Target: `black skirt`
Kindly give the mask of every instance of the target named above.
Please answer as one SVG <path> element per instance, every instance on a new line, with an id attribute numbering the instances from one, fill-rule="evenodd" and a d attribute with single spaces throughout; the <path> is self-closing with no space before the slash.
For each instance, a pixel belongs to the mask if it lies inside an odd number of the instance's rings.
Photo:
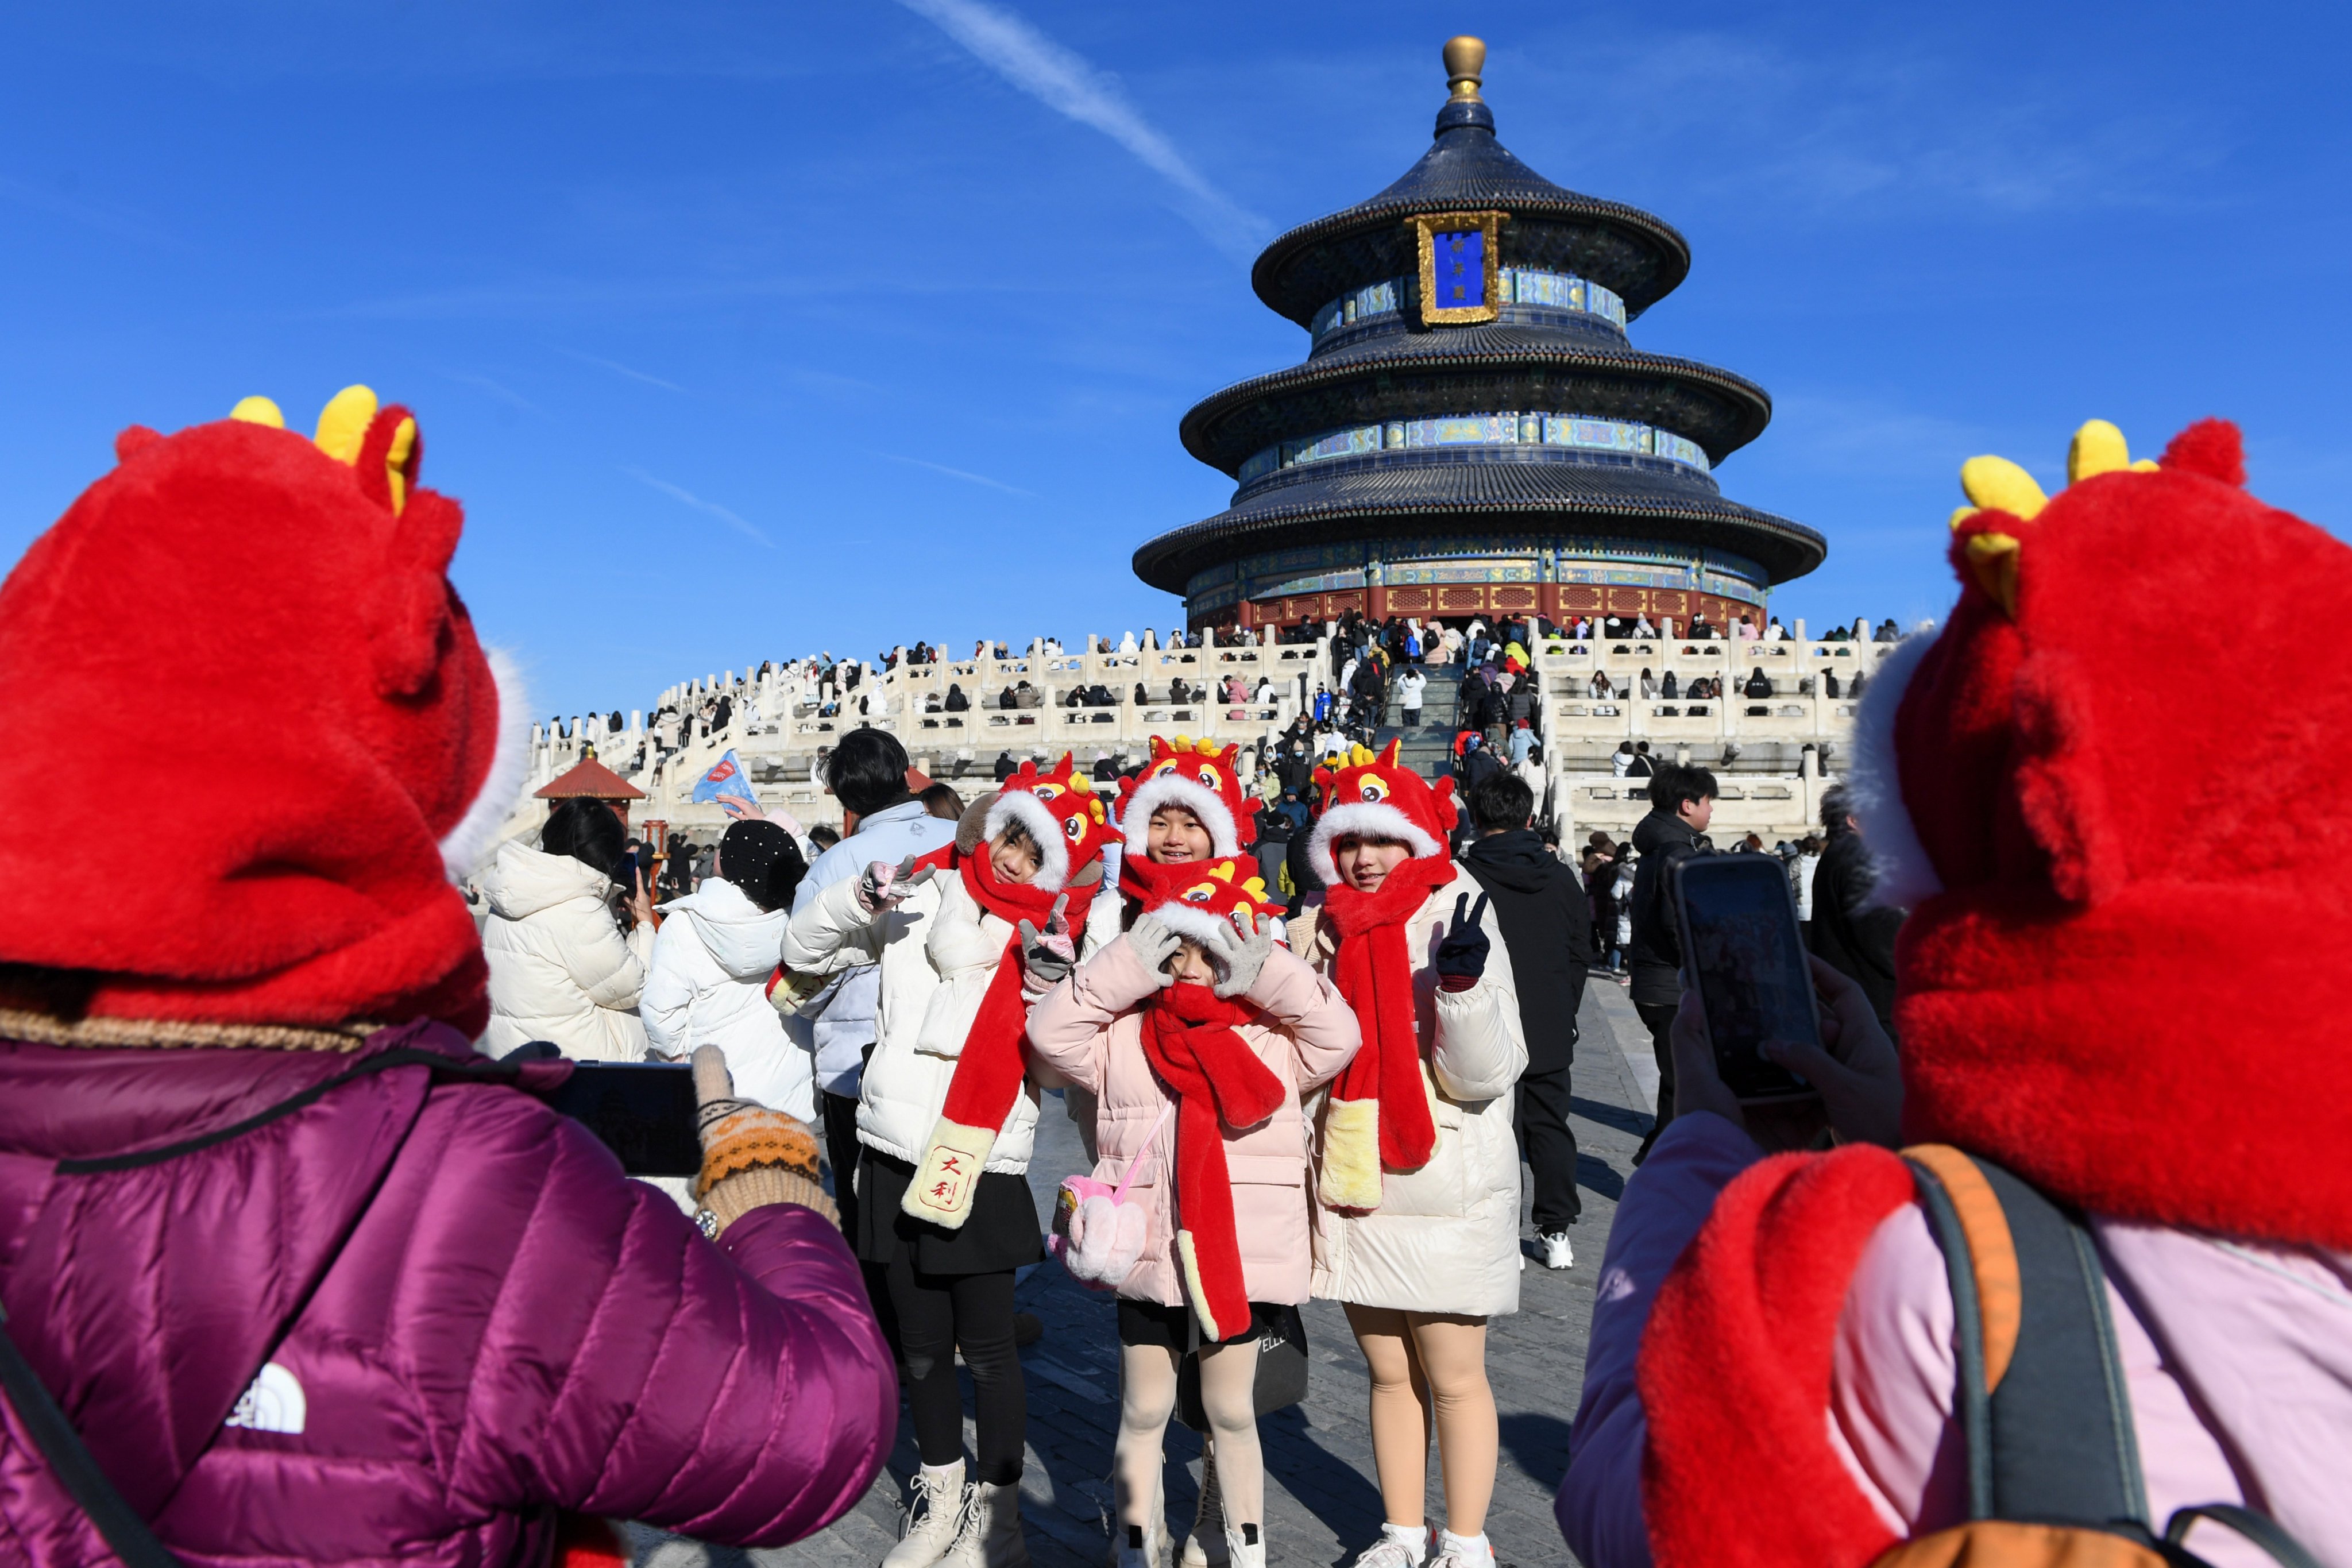
<path id="1" fill-rule="evenodd" d="M 958 1275 L 1003 1271 L 1042 1261 L 1045 1256 L 1031 1190 L 1024 1174 L 983 1172 L 976 1184 L 972 1205 L 962 1227 L 951 1230 L 906 1214 L 900 1205 L 916 1171 L 913 1165 L 862 1145 L 856 1181 L 856 1235 L 850 1239 L 862 1260 L 887 1266 L 906 1251 L 914 1270 L 919 1274 Z"/>

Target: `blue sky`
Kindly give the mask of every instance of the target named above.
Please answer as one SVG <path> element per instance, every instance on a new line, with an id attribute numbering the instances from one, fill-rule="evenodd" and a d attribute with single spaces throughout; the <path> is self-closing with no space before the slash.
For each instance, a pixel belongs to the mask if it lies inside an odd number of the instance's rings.
<path id="1" fill-rule="evenodd" d="M 667 681 L 773 655 L 1170 624 L 1177 604 L 1133 579 L 1128 556 L 1144 537 L 1220 510 L 1232 485 L 1183 454 L 1176 419 L 1216 386 L 1301 359 L 1306 337 L 1249 293 L 1247 260 L 1277 231 L 1372 194 L 1420 156 L 1444 91 L 1437 46 L 1458 30 L 1489 40 L 1486 89 L 1505 143 L 1557 183 L 1654 210 L 1691 238 L 1692 278 L 1632 327 L 1635 343 L 1738 370 L 1774 394 L 1773 426 L 1718 471 L 1727 493 L 1822 529 L 1829 564 L 1775 595 L 1783 616 L 1932 615 L 1950 597 L 1937 542 L 1964 457 L 2000 451 L 2056 482 L 2067 434 L 2086 416 L 2114 418 L 2143 450 L 2206 413 L 2244 425 L 2254 491 L 2342 532 L 2352 458 L 2345 415 L 2351 127 L 2339 77 L 2352 29 L 2340 8 L 2133 5 L 1457 6 L 869 0 L 854 5 L 401 4 L 12 7 L 0 21 L 10 86 L 0 105 L 0 556 L 12 560 L 107 464 L 121 425 L 177 428 L 263 392 L 305 420 L 339 385 L 362 379 L 420 414 L 428 479 L 469 510 L 455 574 L 487 634 L 522 655 L 541 710 L 643 705 Z"/>

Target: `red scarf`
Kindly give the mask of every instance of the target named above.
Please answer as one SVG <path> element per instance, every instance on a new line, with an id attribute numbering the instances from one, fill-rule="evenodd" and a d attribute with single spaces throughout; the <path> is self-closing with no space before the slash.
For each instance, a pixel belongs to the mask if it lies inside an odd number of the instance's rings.
<path id="1" fill-rule="evenodd" d="M 1018 924 L 1025 919 L 1042 929 L 1050 917 L 1056 892 L 999 879 L 984 845 L 968 856 L 949 847 L 922 858 L 918 866 L 959 872 L 965 889 L 986 913 L 995 915 L 1016 927 L 992 977 L 958 1058 L 943 1108 L 901 1205 L 905 1212 L 954 1230 L 968 1217 L 976 1184 L 997 1136 L 1013 1110 L 1025 1076 L 1024 1046 L 1027 1006 L 1024 993 Z"/>
<path id="2" fill-rule="evenodd" d="M 1410 1173 L 1427 1163 L 1434 1149 L 1435 1127 L 1422 1077 L 1413 984 L 1415 964 L 1405 938 L 1406 925 L 1432 893 L 1452 882 L 1455 868 L 1443 854 L 1404 862 L 1369 895 L 1338 882 L 1326 892 L 1325 912 L 1340 938 L 1332 974 L 1335 985 L 1354 1012 L 1363 1033 L 1363 1047 L 1333 1084 L 1326 1126 L 1325 1197 L 1333 1206 L 1370 1209 L 1379 1204 L 1379 1169 Z M 1376 1105 L 1378 1169 L 1348 1144 L 1360 1140 L 1362 1116 L 1350 1104 Z"/>
<path id="3" fill-rule="evenodd" d="M 1234 1029 L 1251 1012 L 1241 1003 L 1218 997 L 1205 985 L 1180 983 L 1160 991 L 1147 1009 L 1140 1038 L 1147 1060 L 1178 1100 L 1176 1190 L 1181 1222 L 1174 1250 L 1205 1340 L 1222 1341 L 1246 1331 L 1252 1318 L 1240 1251 L 1222 1126 L 1242 1131 L 1267 1121 L 1283 1104 L 1286 1088 Z"/>

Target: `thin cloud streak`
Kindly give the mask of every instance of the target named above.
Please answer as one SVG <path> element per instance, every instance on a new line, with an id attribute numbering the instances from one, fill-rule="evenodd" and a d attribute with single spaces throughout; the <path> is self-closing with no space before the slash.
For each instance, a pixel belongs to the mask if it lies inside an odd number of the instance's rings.
<path id="1" fill-rule="evenodd" d="M 1003 79 L 1066 117 L 1101 132 L 1178 188 L 1189 200 L 1182 204 L 1183 216 L 1218 248 L 1238 260 L 1250 260 L 1272 226 L 1241 206 L 1212 184 L 1129 102 L 1118 79 L 1043 34 L 1019 16 L 980 0 L 900 0 L 906 7 L 930 21 Z"/>
<path id="2" fill-rule="evenodd" d="M 926 459 L 882 452 L 873 452 L 873 456 L 896 463 L 921 468 L 942 475 L 1028 499 L 1039 499 L 1035 492 L 1009 484 L 987 476 L 950 467 Z"/>
<path id="3" fill-rule="evenodd" d="M 685 394 L 687 389 L 675 383 L 608 359 L 569 349 L 558 349 L 560 353 L 582 363 L 608 370 L 624 376 L 676 393 Z"/>
<path id="4" fill-rule="evenodd" d="M 772 550 L 776 547 L 766 533 L 734 511 L 720 504 L 704 500 L 683 488 L 662 479 L 635 467 L 623 467 L 623 473 L 688 507 L 717 518 L 764 547 Z"/>
<path id="5" fill-rule="evenodd" d="M 523 395 L 489 377 L 477 374 L 461 372 L 444 372 L 447 378 L 454 382 L 477 388 L 496 399 L 525 412 L 542 415 L 545 411 Z"/>

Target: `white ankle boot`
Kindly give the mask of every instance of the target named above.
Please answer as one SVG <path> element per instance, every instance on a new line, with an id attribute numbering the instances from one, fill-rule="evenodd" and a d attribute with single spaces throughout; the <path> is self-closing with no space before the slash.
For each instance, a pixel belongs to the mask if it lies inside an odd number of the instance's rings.
<path id="1" fill-rule="evenodd" d="M 1115 1539 L 1111 1560 L 1112 1568 L 1163 1568 L 1169 1542 L 1163 1520 L 1155 1520 L 1152 1523 L 1139 1527 L 1115 1526 Z M 1140 1543 L 1135 1539 L 1139 1531 Z"/>
<path id="2" fill-rule="evenodd" d="M 1261 1525 L 1237 1524 L 1228 1522 L 1225 1529 L 1231 1568 L 1266 1568 L 1265 1544 Z"/>
<path id="3" fill-rule="evenodd" d="M 936 1471 L 928 1467 L 919 1468 L 912 1479 L 899 1542 L 884 1557 L 882 1568 L 931 1568 L 943 1557 L 956 1535 L 965 1506 L 965 1465 L 960 1460 L 952 1466 Z"/>
<path id="4" fill-rule="evenodd" d="M 961 1522 L 941 1562 L 942 1568 L 1029 1568 L 1030 1562 L 1019 1512 L 1020 1492 L 1018 1484 L 976 1483 L 965 1501 Z"/>
<path id="5" fill-rule="evenodd" d="M 1194 1523 L 1184 1542 L 1181 1556 L 1182 1568 L 1223 1568 L 1231 1561 L 1213 1448 L 1204 1451 L 1199 1504 Z"/>

